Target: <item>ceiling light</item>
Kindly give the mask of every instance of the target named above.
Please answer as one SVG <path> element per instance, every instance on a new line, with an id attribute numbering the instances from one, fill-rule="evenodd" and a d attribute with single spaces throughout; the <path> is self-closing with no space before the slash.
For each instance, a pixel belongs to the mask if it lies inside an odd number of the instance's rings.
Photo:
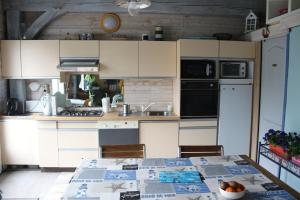
<path id="1" fill-rule="evenodd" d="M 118 0 L 117 2 L 116 0 L 116 5 L 120 6 L 118 7 L 126 8 L 128 9 L 128 13 L 132 16 L 136 16 L 142 8 L 143 10 L 151 5 L 151 1 L 149 0 Z"/>

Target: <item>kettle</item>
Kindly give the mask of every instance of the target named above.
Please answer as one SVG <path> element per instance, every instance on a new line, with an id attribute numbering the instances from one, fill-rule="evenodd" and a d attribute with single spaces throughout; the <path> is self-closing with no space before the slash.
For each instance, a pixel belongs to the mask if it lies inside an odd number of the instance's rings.
<path id="1" fill-rule="evenodd" d="M 18 113 L 18 100 L 15 98 L 9 98 L 7 101 L 7 115 L 17 115 Z"/>
<path id="2" fill-rule="evenodd" d="M 51 97 L 45 90 L 40 100 L 41 108 L 42 106 L 43 115 L 50 116 L 51 114 Z"/>

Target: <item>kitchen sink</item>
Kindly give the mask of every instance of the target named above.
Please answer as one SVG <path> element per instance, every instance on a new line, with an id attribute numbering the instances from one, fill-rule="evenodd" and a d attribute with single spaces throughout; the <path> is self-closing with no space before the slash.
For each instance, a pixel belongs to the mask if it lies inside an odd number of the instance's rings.
<path id="1" fill-rule="evenodd" d="M 170 114 L 168 112 L 164 111 L 148 111 L 146 112 L 145 112 L 147 116 L 167 116 Z"/>

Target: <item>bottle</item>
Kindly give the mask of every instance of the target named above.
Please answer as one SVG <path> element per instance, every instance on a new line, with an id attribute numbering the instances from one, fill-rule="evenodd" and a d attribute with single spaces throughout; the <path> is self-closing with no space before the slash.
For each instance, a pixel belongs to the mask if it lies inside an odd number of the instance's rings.
<path id="1" fill-rule="evenodd" d="M 160 41 L 164 40 L 163 39 L 163 28 L 160 26 L 156 26 L 155 29 L 155 40 Z"/>

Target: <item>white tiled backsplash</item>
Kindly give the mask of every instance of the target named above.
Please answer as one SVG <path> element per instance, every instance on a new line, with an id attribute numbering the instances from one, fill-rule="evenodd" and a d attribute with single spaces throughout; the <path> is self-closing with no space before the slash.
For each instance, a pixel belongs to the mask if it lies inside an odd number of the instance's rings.
<path id="1" fill-rule="evenodd" d="M 169 79 L 162 79 L 156 80 L 158 79 L 152 80 L 153 79 L 142 80 L 124 80 L 124 103 L 130 104 L 131 108 L 136 108 L 137 110 L 141 110 L 141 105 L 146 105 L 152 102 L 156 103 L 149 110 L 167 110 L 167 105 L 173 105 L 173 80 Z"/>

